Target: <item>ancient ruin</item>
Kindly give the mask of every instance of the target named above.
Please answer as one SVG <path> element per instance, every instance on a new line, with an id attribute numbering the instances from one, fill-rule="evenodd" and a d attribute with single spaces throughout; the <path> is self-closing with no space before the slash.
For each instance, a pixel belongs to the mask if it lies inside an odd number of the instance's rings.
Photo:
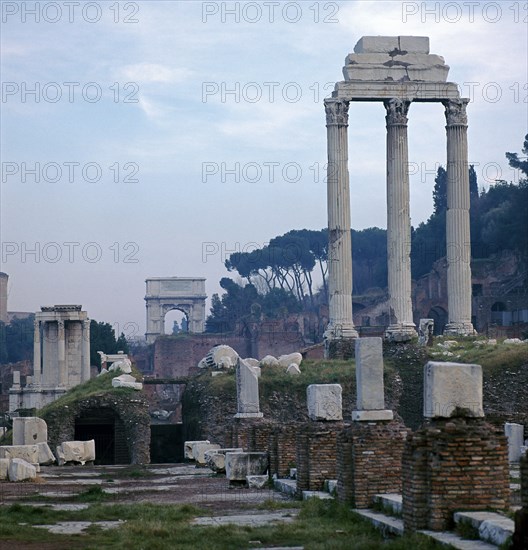
<path id="1" fill-rule="evenodd" d="M 157 337 L 164 334 L 164 317 L 171 310 L 180 310 L 187 316 L 189 332 L 194 333 L 203 333 L 205 326 L 205 303 L 207 296 L 205 292 L 205 278 L 168 277 L 164 278 L 160 277 L 146 279 L 146 318 L 147 326 L 146 339 L 149 344 L 154 342 Z"/>
<path id="2" fill-rule="evenodd" d="M 382 101 L 387 112 L 387 205 L 388 281 L 391 320 L 385 335 L 389 340 L 405 341 L 416 335 L 411 298 L 409 184 L 407 130 L 407 116 L 412 102 L 441 102 L 445 108 L 447 139 L 448 204 L 446 230 L 447 243 L 449 320 L 444 332 L 448 334 L 468 335 L 474 332 L 471 320 L 471 286 L 469 218 L 469 188 L 467 150 L 467 124 L 466 107 L 469 100 L 461 97 L 456 84 L 447 81 L 448 67 L 441 56 L 429 54 L 429 38 L 412 36 L 366 37 L 360 39 L 346 61 L 343 69 L 345 80 L 337 83 L 331 98 L 325 100 L 328 147 L 328 219 L 329 241 L 328 263 L 329 269 L 329 323 L 325 333 L 327 356 L 341 356 L 347 341 L 357 338 L 352 312 L 352 261 L 350 237 L 350 197 L 348 163 L 348 114 L 350 103 L 357 101 Z"/>
<path id="3" fill-rule="evenodd" d="M 26 387 L 20 387 L 20 377 L 14 377 L 14 382 L 9 394 L 9 410 L 14 411 L 23 408 L 40 408 L 57 399 L 67 391 L 77 385 L 90 379 L 90 323 L 86 311 L 82 311 L 82 305 L 57 305 L 43 308 L 35 314 L 34 329 L 33 375 L 27 379 Z"/>

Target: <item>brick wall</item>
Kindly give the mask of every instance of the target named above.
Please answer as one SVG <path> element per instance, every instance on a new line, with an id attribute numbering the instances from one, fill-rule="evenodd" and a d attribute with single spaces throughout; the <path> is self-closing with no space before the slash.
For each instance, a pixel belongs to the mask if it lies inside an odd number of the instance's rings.
<path id="1" fill-rule="evenodd" d="M 405 440 L 410 431 L 399 421 L 395 420 L 390 422 L 354 422 L 339 433 L 337 439 L 337 463 L 338 497 L 340 501 L 349 503 L 358 508 L 367 508 L 371 505 L 373 496 L 379 493 L 401 493 L 401 481 L 402 457 Z"/>
<path id="2" fill-rule="evenodd" d="M 407 437 L 403 455 L 403 512 L 405 529 L 413 530 L 422 529 L 442 530 L 451 529 L 453 512 L 457 510 L 500 510 L 508 508 L 510 496 L 507 440 L 502 431 L 481 419 L 452 418 L 445 420 L 435 420 Z"/>
<path id="3" fill-rule="evenodd" d="M 528 546 L 528 454 L 525 453 L 520 462 L 521 492 L 521 502 L 522 508 L 515 513 L 515 531 L 512 540 L 512 545 L 511 550 L 525 550 Z"/>
<path id="4" fill-rule="evenodd" d="M 312 422 L 299 425 L 296 443 L 297 487 L 297 496 L 301 497 L 304 490 L 323 490 L 324 480 L 337 478 L 337 437 L 346 424 L 342 422 Z"/>

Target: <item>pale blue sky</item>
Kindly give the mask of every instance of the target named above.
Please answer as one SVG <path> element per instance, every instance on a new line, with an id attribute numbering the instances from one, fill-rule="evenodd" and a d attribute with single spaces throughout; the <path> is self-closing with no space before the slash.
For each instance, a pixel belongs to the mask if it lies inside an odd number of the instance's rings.
<path id="1" fill-rule="evenodd" d="M 476 166 L 481 187 L 497 178 L 516 180 L 504 159 L 504 151 L 519 151 L 528 125 L 526 2 L 311 2 L 191 2 L 82 2 L 74 6 L 40 1 L 39 22 L 30 11 L 35 2 L 2 3 L 1 74 L 3 84 L 1 146 L 2 174 L 0 227 L 3 252 L 1 269 L 10 275 L 9 309 L 33 311 L 56 303 L 81 303 L 92 318 L 113 323 L 119 331 L 132 322 L 144 333 L 144 278 L 154 276 L 205 276 L 208 295 L 219 291 L 218 280 L 228 274 L 223 266 L 226 252 L 262 243 L 291 229 L 319 229 L 326 225 L 326 192 L 323 167 L 326 155 L 326 130 L 322 99 L 342 76 L 343 61 L 362 35 L 429 35 L 432 53 L 442 55 L 451 69 L 448 80 L 459 83 L 463 95 L 469 97 L 469 158 Z M 385 227 L 385 113 L 381 104 L 353 104 L 350 109 L 350 173 L 353 228 Z M 445 119 L 441 105 L 413 104 L 409 116 L 409 157 L 411 169 L 411 213 L 414 226 L 431 215 L 435 165 L 445 159 Z M 38 98 L 23 91 L 34 87 L 40 85 Z M 40 162 L 40 181 L 29 171 Z M 239 21 L 229 12 L 239 6 Z M 241 173 L 238 183 L 230 170 Z"/>

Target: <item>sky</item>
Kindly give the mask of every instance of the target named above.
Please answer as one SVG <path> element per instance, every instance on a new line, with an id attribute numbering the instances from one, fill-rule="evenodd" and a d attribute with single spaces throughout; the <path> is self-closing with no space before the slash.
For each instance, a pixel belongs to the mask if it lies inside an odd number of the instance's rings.
<path id="1" fill-rule="evenodd" d="M 129 338 L 145 334 L 145 279 L 149 277 L 205 277 L 208 296 L 221 291 L 218 280 L 229 274 L 223 264 L 231 252 L 260 248 L 272 238 L 293 229 L 322 229 L 327 223 L 325 170 L 326 134 L 323 100 L 342 77 L 345 57 L 363 35 L 413 35 L 430 37 L 430 52 L 443 56 L 451 69 L 447 80 L 458 84 L 463 97 L 469 97 L 468 122 L 469 162 L 475 165 L 480 187 L 487 188 L 497 180 L 518 181 L 519 174 L 508 166 L 504 152 L 520 152 L 528 126 L 528 2 L 400 2 L 396 1 L 198 2 L 186 0 L 135 2 L 1 2 L 1 165 L 0 212 L 1 270 L 9 274 L 9 311 L 36 311 L 46 304 L 82 304 L 90 318 L 110 323 Z M 349 112 L 349 160 L 352 228 L 386 227 L 385 111 L 381 103 L 352 103 Z M 437 166 L 446 162 L 445 119 L 441 104 L 411 104 L 408 126 L 412 225 L 417 226 L 432 214 L 432 193 Z"/>

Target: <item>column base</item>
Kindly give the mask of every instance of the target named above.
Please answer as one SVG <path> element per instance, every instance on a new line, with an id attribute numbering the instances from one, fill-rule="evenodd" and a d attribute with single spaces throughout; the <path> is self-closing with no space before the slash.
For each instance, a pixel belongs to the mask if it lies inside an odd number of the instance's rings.
<path id="1" fill-rule="evenodd" d="M 444 335 L 455 336 L 473 336 L 477 334 L 471 322 L 449 322 L 445 327 L 443 333 Z"/>
<path id="2" fill-rule="evenodd" d="M 416 329 L 414 324 L 392 324 L 385 330 L 385 339 L 391 342 L 407 342 L 416 337 L 417 337 Z"/>
<path id="3" fill-rule="evenodd" d="M 363 410 L 359 411 L 352 411 L 352 420 L 356 422 L 361 421 L 365 422 L 384 421 L 391 421 L 394 419 L 393 410 Z"/>
<path id="4" fill-rule="evenodd" d="M 240 412 L 236 414 L 235 413 L 234 418 L 261 418 L 264 416 L 263 413 L 259 412 L 260 413 L 242 413 Z"/>

